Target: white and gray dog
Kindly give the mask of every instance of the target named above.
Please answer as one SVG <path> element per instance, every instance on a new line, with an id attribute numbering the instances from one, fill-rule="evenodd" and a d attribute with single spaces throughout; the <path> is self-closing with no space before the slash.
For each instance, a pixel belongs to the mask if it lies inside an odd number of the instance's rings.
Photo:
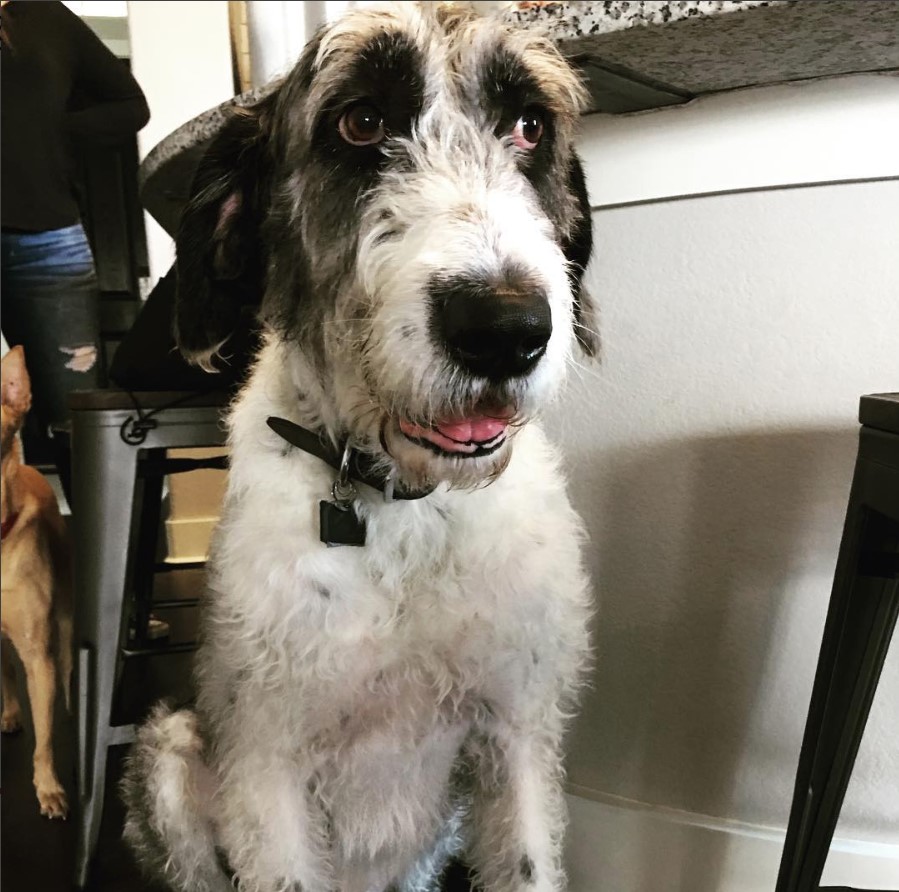
<path id="1" fill-rule="evenodd" d="M 580 557 L 581 523 L 567 500 L 558 458 L 533 418 L 559 388 L 576 346 L 592 353 L 591 306 L 580 284 L 592 242 L 589 205 L 573 139 L 583 97 L 579 79 L 548 39 L 464 12 L 405 3 L 384 9 L 356 9 L 317 35 L 275 93 L 231 119 L 203 162 L 179 235 L 177 330 L 182 351 L 209 364 L 252 314 L 265 324 L 258 362 L 230 413 L 231 470 L 224 512 L 212 549 L 195 710 L 159 708 L 138 734 L 123 787 L 128 808 L 126 835 L 144 865 L 181 892 L 240 889 L 244 892 L 356 892 L 437 889 L 445 864 L 458 855 L 485 891 L 562 889 L 561 739 L 588 653 L 589 588 Z"/>

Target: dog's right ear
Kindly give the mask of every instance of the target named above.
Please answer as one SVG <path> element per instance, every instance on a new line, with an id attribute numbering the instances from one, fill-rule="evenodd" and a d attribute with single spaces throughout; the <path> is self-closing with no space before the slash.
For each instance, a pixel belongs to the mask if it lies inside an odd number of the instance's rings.
<path id="1" fill-rule="evenodd" d="M 22 346 L 18 345 L 9 350 L 0 363 L 0 402 L 17 414 L 24 414 L 30 409 L 32 398 L 30 378 L 26 367 L 24 350 Z"/>
<path id="2" fill-rule="evenodd" d="M 208 371 L 215 371 L 213 360 L 231 336 L 256 314 L 265 289 L 265 260 L 260 231 L 267 208 L 270 165 L 267 148 L 271 102 L 265 100 L 253 109 L 236 109 L 202 159 L 194 179 L 191 199 L 183 213 L 177 234 L 175 340 L 184 357 Z"/>
<path id="3" fill-rule="evenodd" d="M 598 354 L 600 344 L 597 329 L 597 309 L 594 301 L 583 281 L 593 248 L 592 211 L 587 190 L 585 174 L 582 163 L 576 154 L 572 152 L 568 172 L 568 187 L 577 205 L 577 214 L 569 237 L 563 244 L 563 251 L 569 263 L 569 277 L 574 298 L 574 316 L 577 340 L 586 355 L 592 358 Z"/>

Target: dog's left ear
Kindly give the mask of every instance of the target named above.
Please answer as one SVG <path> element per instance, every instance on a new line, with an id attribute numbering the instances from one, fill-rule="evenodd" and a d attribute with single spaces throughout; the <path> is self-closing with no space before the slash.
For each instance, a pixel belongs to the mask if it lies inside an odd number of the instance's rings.
<path id="1" fill-rule="evenodd" d="M 265 259 L 260 231 L 268 206 L 270 164 L 268 159 L 269 101 L 254 108 L 235 110 L 202 159 L 194 179 L 191 200 L 183 212 L 177 235 L 175 339 L 184 357 L 209 371 L 215 371 L 212 361 L 233 334 L 252 322 L 265 290 Z"/>
<path id="2" fill-rule="evenodd" d="M 593 244 L 592 215 L 582 163 L 577 155 L 572 151 L 568 172 L 568 187 L 576 202 L 577 217 L 569 236 L 562 244 L 564 254 L 569 263 L 569 274 L 574 300 L 574 316 L 576 327 L 576 338 L 587 356 L 595 356 L 599 349 L 599 336 L 596 329 L 597 317 L 595 304 L 583 283 L 585 271 L 591 255 Z"/>
<path id="3" fill-rule="evenodd" d="M 22 346 L 18 345 L 9 350 L 0 363 L 0 402 L 18 414 L 23 414 L 30 409 L 32 399 L 30 378 L 26 367 L 24 350 Z"/>

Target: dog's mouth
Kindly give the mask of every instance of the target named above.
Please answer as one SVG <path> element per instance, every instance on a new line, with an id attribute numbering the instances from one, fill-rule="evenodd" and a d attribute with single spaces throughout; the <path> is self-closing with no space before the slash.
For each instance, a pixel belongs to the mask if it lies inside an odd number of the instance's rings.
<path id="1" fill-rule="evenodd" d="M 440 455 L 458 458 L 475 458 L 489 455 L 499 449 L 507 439 L 512 416 L 511 412 L 494 412 L 490 414 L 475 414 L 439 419 L 428 427 L 406 419 L 399 419 L 399 429 L 407 439 Z"/>

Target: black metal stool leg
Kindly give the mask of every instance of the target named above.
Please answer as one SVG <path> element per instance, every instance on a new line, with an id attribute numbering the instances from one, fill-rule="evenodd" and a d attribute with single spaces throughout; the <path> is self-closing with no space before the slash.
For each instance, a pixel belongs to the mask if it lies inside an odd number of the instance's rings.
<path id="1" fill-rule="evenodd" d="M 75 486 L 76 590 L 76 628 L 78 647 L 76 682 L 77 755 L 79 810 L 77 818 L 79 825 L 75 880 L 79 889 L 86 885 L 90 863 L 99 834 L 106 777 L 107 748 L 115 742 L 125 742 L 116 736 L 121 733 L 109 726 L 119 654 L 118 647 L 123 615 L 123 593 L 125 588 L 138 459 L 138 451 L 121 440 L 116 427 L 103 426 L 101 413 L 75 413 L 76 436 L 73 441 L 73 481 Z"/>
<path id="2" fill-rule="evenodd" d="M 899 471 L 866 459 L 869 442 L 863 434 L 802 746 L 788 830 L 776 888 L 777 892 L 811 892 L 817 890 L 899 610 L 899 583 L 891 556 L 899 552 L 899 520 L 875 510 L 879 504 L 899 505 Z"/>
<path id="3" fill-rule="evenodd" d="M 132 618 L 134 633 L 132 643 L 137 647 L 146 647 L 150 620 L 154 573 L 157 549 L 157 535 L 162 513 L 162 498 L 164 479 L 163 474 L 142 475 L 141 486 L 141 503 L 136 552 L 135 551 L 133 581 L 133 611 Z M 161 453 L 164 458 L 164 450 L 155 450 L 154 453 Z"/>

